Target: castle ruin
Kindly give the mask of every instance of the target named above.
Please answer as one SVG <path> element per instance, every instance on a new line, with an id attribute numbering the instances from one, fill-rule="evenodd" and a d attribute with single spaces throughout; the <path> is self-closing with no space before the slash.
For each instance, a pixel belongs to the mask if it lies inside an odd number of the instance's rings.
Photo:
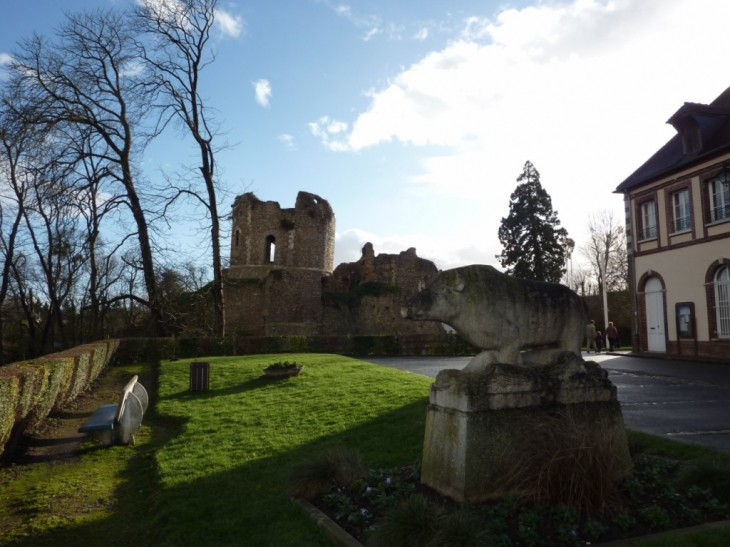
<path id="1" fill-rule="evenodd" d="M 375 254 L 371 243 L 364 245 L 362 257 L 356 262 L 340 264 L 334 271 L 335 217 L 329 202 L 316 195 L 302 191 L 298 193 L 294 208 L 283 208 L 275 201 L 263 202 L 250 192 L 236 198 L 232 206 L 233 214 L 230 266 L 224 273 L 227 323 L 228 332 L 247 336 L 325 335 L 372 335 L 435 334 L 441 331 L 438 324 L 403 320 L 400 315 L 400 308 L 407 299 L 427 285 L 439 272 L 431 261 L 417 257 L 414 247 L 398 254 Z"/>

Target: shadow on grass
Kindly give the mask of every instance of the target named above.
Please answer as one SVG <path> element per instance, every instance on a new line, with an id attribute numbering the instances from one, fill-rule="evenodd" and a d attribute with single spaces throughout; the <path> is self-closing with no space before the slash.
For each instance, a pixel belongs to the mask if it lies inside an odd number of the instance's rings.
<path id="1" fill-rule="evenodd" d="M 203 392 L 192 392 L 188 390 L 178 392 L 168 396 L 160 397 L 160 400 L 170 400 L 187 401 L 205 399 L 209 399 L 222 396 L 234 395 L 242 393 L 269 385 L 278 380 L 272 380 L 267 377 L 263 376 L 242 383 L 219 389 L 214 388 Z"/>
<path id="2" fill-rule="evenodd" d="M 159 375 L 159 364 L 151 365 L 151 372 L 145 380 L 145 385 L 149 384 L 150 404 L 144 419 L 150 438 L 146 443 L 129 448 L 134 451 L 120 477 L 123 481 L 110 496 L 115 502 L 106 508 L 108 512 L 90 522 L 79 525 L 68 525 L 60 516 L 58 526 L 52 530 L 33 532 L 26 537 L 4 538 L 0 529 L 0 546 L 54 546 L 82 545 L 91 547 L 102 546 L 156 545 L 157 541 L 153 539 L 155 531 L 150 524 L 150 516 L 153 512 L 160 487 L 160 480 L 154 456 L 156 452 L 180 434 L 187 420 L 157 415 L 155 410 L 157 399 L 156 395 Z M 74 454 L 80 456 L 97 452 L 102 453 L 110 449 L 101 445 L 85 446 Z M 99 509 L 93 504 L 102 504 L 105 500 L 90 500 L 90 506 Z M 35 511 L 24 509 L 18 513 L 31 514 Z"/>
<path id="3" fill-rule="evenodd" d="M 344 445 L 358 449 L 369 467 L 382 467 L 416 461 L 420 457 L 428 397 L 419 400 L 340 433 L 315 439 L 292 450 L 249 462 L 224 472 L 199 477 L 173 487 L 164 487 L 155 462 L 155 453 L 176 437 L 185 423 L 153 414 L 149 421 L 152 439 L 135 453 L 123 473 L 124 482 L 114 493 L 115 503 L 108 516 L 86 524 L 62 527 L 3 544 L 16 547 L 82 545 L 89 546 L 177 546 L 323 547 L 332 545 L 288 498 L 285 492 L 286 478 L 292 466 L 329 446 Z M 226 389 L 191 395 L 208 397 L 254 389 L 270 381 L 257 379 Z"/>

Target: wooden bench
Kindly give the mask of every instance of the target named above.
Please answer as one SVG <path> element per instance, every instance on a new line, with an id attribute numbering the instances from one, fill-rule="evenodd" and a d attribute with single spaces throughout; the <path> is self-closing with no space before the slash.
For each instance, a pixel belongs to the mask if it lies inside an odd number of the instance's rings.
<path id="1" fill-rule="evenodd" d="M 134 434 L 141 424 L 143 416 L 148 406 L 149 398 L 145 388 L 137 381 L 139 376 L 135 375 L 122 390 L 118 404 L 101 405 L 77 431 L 84 433 L 91 433 L 107 444 L 114 442 L 121 444 L 127 444 L 134 443 Z"/>

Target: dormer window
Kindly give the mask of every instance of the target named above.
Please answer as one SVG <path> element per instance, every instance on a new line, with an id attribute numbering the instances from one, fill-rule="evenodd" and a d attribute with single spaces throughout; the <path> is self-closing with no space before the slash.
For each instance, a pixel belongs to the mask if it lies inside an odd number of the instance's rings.
<path id="1" fill-rule="evenodd" d="M 693 117 L 688 117 L 681 121 L 681 124 L 678 129 L 682 143 L 682 150 L 684 156 L 698 151 L 702 148 L 702 140 L 698 122 Z"/>

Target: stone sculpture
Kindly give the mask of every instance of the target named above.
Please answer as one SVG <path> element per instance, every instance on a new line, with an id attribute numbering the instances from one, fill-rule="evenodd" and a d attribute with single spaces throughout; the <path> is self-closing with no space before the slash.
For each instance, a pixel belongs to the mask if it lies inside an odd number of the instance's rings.
<path id="1" fill-rule="evenodd" d="M 566 358 L 565 353 L 569 352 L 579 358 L 583 336 L 583 328 L 587 319 L 587 311 L 581 298 L 564 285 L 512 278 L 487 265 L 472 265 L 443 272 L 425 289 L 410 299 L 402 312 L 403 316 L 411 319 L 440 321 L 451 326 L 470 343 L 484 350 L 467 365 L 466 371 L 479 371 L 494 363 L 522 365 L 543 365 Z M 533 351 L 523 353 L 527 348 Z"/>
<path id="2" fill-rule="evenodd" d="M 426 425 L 421 481 L 436 490 L 459 501 L 477 502 L 511 493 L 520 494 L 540 487 L 539 481 L 521 464 L 524 454 L 531 454 L 531 463 L 548 468 L 551 463 L 572 453 L 581 456 L 588 446 L 602 456 L 591 461 L 603 461 L 600 472 L 615 483 L 631 469 L 622 415 L 615 388 L 604 369 L 595 363 L 582 361 L 581 347 L 587 315 L 582 299 L 565 286 L 512 278 L 489 266 L 473 265 L 442 272 L 428 287 L 407 301 L 403 316 L 414 320 L 439 321 L 450 325 L 469 342 L 484 350 L 472 359 L 462 371 L 446 370 L 440 372 L 431 388 Z M 554 455 L 538 433 L 545 430 L 546 424 L 556 429 Z M 583 440 L 574 447 L 576 435 L 558 433 L 577 430 Z"/>

